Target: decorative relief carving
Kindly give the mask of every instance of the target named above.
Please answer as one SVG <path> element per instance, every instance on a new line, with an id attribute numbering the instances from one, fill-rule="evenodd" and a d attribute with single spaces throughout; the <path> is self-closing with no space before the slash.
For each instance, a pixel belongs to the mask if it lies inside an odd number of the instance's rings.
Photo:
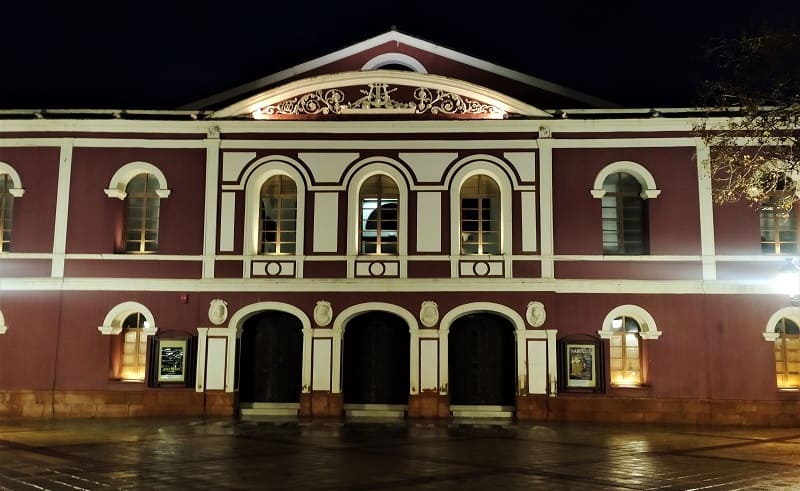
<path id="1" fill-rule="evenodd" d="M 323 327 L 329 325 L 333 316 L 333 312 L 330 301 L 321 300 L 316 302 L 316 305 L 313 312 L 314 319 L 317 325 Z"/>
<path id="2" fill-rule="evenodd" d="M 363 96 L 351 102 L 345 102 L 346 97 L 344 91 L 337 89 L 319 90 L 255 110 L 254 117 L 276 115 L 298 115 L 380 113 L 423 114 L 427 112 L 434 114 L 466 114 L 475 115 L 486 114 L 494 118 L 502 117 L 506 113 L 500 108 L 439 89 L 432 89 L 421 87 L 413 88 L 413 101 L 404 102 L 393 99 L 392 93 L 396 92 L 398 88 L 390 88 L 388 83 L 369 83 L 366 89 L 359 89 Z"/>
<path id="3" fill-rule="evenodd" d="M 528 304 L 526 312 L 526 318 L 529 324 L 534 327 L 541 327 L 544 323 L 546 319 L 546 312 L 543 303 L 538 301 L 533 301 Z"/>
<path id="4" fill-rule="evenodd" d="M 215 325 L 219 325 L 223 323 L 227 320 L 228 314 L 227 302 L 221 299 L 215 299 L 210 302 L 210 305 L 208 315 L 209 320 Z"/>
<path id="5" fill-rule="evenodd" d="M 422 323 L 425 327 L 431 327 L 435 326 L 439 319 L 438 304 L 433 301 L 424 301 L 421 305 L 420 312 L 419 316 Z"/>

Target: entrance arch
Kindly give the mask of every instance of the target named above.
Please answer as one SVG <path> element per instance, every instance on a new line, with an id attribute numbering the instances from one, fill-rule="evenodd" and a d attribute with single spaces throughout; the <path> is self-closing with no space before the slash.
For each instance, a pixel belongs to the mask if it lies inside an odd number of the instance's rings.
<path id="1" fill-rule="evenodd" d="M 303 325 L 300 319 L 290 313 L 270 310 L 253 315 L 243 323 L 241 338 L 240 373 L 240 402 L 299 402 L 302 387 L 303 357 Z"/>
<path id="2" fill-rule="evenodd" d="M 448 364 L 450 405 L 475 405 L 514 406 L 516 394 L 516 344 L 513 324 L 503 317 L 492 313 L 471 313 L 455 319 L 450 326 L 448 338 Z"/>
<path id="3" fill-rule="evenodd" d="M 370 311 L 351 318 L 347 323 L 343 336 L 342 363 L 342 388 L 344 404 L 408 404 L 410 380 L 410 338 L 409 327 L 404 319 L 394 314 L 381 311 Z"/>

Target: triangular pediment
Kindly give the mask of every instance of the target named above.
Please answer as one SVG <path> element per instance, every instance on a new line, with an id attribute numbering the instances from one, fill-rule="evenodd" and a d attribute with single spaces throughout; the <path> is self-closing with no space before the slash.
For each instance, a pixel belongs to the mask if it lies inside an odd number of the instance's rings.
<path id="1" fill-rule="evenodd" d="M 182 109 L 217 110 L 228 107 L 239 101 L 292 82 L 345 72 L 370 71 L 391 68 L 397 68 L 415 73 L 433 75 L 460 80 L 491 89 L 536 107 L 550 109 L 581 108 L 612 108 L 617 106 L 611 102 L 486 61 L 397 31 L 393 30 L 328 54 L 186 105 Z"/>
<path id="2" fill-rule="evenodd" d="M 344 116 L 351 117 L 383 117 L 421 119 L 501 119 L 511 117 L 540 118 L 551 118 L 550 114 L 540 109 L 495 91 L 469 82 L 436 75 L 390 70 L 369 70 L 330 74 L 295 81 L 257 94 L 215 112 L 211 118 L 294 119 L 333 119 Z"/>

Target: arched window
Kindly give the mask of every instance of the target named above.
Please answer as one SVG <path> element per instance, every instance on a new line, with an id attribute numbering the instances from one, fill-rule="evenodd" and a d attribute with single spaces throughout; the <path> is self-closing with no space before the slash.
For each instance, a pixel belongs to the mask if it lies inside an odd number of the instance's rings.
<path id="1" fill-rule="evenodd" d="M 0 174 L 0 252 L 7 252 L 11 250 L 12 213 L 13 209 L 13 201 L 14 197 L 11 193 L 11 188 L 14 188 L 11 178 L 8 174 Z"/>
<path id="2" fill-rule="evenodd" d="M 379 174 L 368 178 L 362 185 L 359 191 L 360 245 L 359 250 L 361 254 L 398 254 L 398 221 L 399 191 L 396 183 L 387 175 Z"/>
<path id="3" fill-rule="evenodd" d="M 275 175 L 267 180 L 261 187 L 259 211 L 259 253 L 264 254 L 295 254 L 296 250 L 297 215 L 297 188 L 294 180 L 285 175 Z"/>
<path id="4" fill-rule="evenodd" d="M 135 176 L 128 183 L 125 190 L 126 194 L 125 202 L 126 210 L 125 243 L 125 251 L 132 253 L 152 253 L 158 251 L 158 236 L 160 201 L 160 197 L 157 192 L 160 188 L 157 176 L 149 173 L 143 173 Z"/>
<path id="5" fill-rule="evenodd" d="M 460 192 L 461 220 L 461 254 L 500 254 L 501 222 L 500 188 L 490 176 L 479 174 L 469 178 L 462 184 Z"/>
<path id="6" fill-rule="evenodd" d="M 621 316 L 613 319 L 611 323 L 610 350 L 610 381 L 612 386 L 638 386 L 642 384 L 641 365 L 640 335 L 641 329 L 637 320 L 627 316 Z"/>
<path id="7" fill-rule="evenodd" d="M 128 381 L 144 382 L 147 365 L 147 334 L 146 329 L 149 323 L 141 312 L 136 312 L 127 316 L 122 323 L 121 336 L 114 338 L 116 346 L 112 346 L 112 366 L 113 378 Z"/>
<path id="8" fill-rule="evenodd" d="M 603 254 L 632 255 L 640 255 L 649 253 L 647 213 L 647 202 L 642 197 L 642 186 L 634 176 L 623 172 L 617 172 L 607 176 L 603 182 L 603 188 L 605 192 L 601 199 L 602 214 Z"/>
<path id="9" fill-rule="evenodd" d="M 774 328 L 776 334 L 775 343 L 775 353 L 777 384 L 778 388 L 785 389 L 800 389 L 800 328 L 796 322 L 784 317 L 779 319 Z"/>

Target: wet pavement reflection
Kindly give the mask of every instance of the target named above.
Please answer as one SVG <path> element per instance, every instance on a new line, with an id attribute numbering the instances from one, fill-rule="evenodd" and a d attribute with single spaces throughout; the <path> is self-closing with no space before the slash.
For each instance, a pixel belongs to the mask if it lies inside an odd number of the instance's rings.
<path id="1" fill-rule="evenodd" d="M 687 426 L 514 423 L 484 420 L 437 422 L 364 420 L 345 421 L 248 420 L 185 418 L 181 419 L 128 419 L 41 421 L 0 421 L 0 489 L 92 490 L 97 489 L 387 489 L 633 489 L 800 489 L 800 428 L 728 428 Z"/>

